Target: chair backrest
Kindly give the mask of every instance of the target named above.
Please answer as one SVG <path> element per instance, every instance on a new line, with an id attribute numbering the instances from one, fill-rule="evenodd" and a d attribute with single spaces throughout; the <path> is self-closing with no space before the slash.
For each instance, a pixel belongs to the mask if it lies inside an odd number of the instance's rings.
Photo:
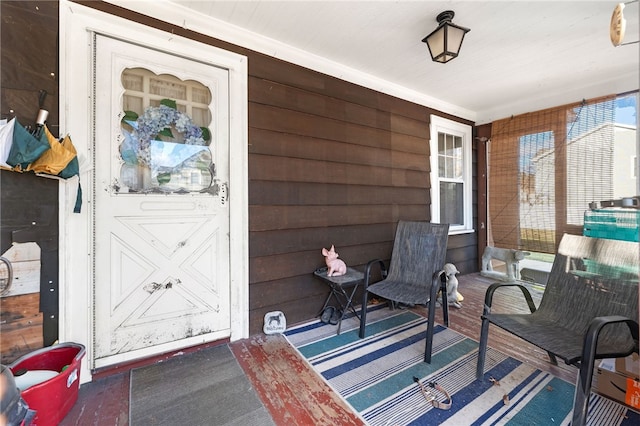
<path id="1" fill-rule="evenodd" d="M 446 255 L 449 225 L 425 222 L 407 221 L 399 221 L 396 232 L 391 260 L 387 279 L 393 281 L 400 281 L 429 289 L 431 284 L 433 274 L 444 267 Z"/>
<path id="2" fill-rule="evenodd" d="M 640 268 L 640 243 L 634 242 L 593 238 L 566 234 L 561 240 L 538 311 L 538 314 L 564 327 L 584 335 L 592 319 L 600 316 L 619 315 L 638 320 L 638 280 Z M 624 329 L 624 324 L 619 327 L 607 327 L 603 332 L 612 336 Z M 605 334 L 600 339 L 607 339 Z"/>

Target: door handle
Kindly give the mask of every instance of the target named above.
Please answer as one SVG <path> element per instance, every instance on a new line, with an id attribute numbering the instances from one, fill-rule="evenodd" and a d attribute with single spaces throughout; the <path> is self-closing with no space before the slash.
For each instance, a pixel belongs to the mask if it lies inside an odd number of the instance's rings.
<path id="1" fill-rule="evenodd" d="M 228 201 L 229 197 L 229 191 L 228 184 L 225 182 L 220 185 L 220 190 L 219 194 L 220 198 L 220 202 L 222 206 L 226 205 Z"/>

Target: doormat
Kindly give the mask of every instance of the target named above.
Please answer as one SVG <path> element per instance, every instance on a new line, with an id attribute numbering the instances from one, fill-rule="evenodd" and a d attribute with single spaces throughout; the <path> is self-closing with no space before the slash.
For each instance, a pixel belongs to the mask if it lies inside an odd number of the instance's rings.
<path id="1" fill-rule="evenodd" d="M 274 425 L 273 420 L 227 345 L 222 345 L 179 356 L 163 362 L 133 370 L 131 374 L 130 421 L 131 426 L 146 425 L 189 425 L 193 426 L 228 425 L 257 426 Z"/>
<path id="2" fill-rule="evenodd" d="M 478 347 L 478 343 L 450 329 L 436 324 L 433 344 L 434 348 L 431 365 L 424 362 L 426 319 L 410 311 L 379 309 L 368 313 L 366 339 L 358 339 L 357 321 L 336 336 L 335 327 L 316 321 L 288 330 L 285 334 L 288 340 L 310 364 L 367 424 L 374 426 L 395 425 L 566 425 L 570 423 L 573 405 L 574 385 L 525 364 L 490 348 L 487 352 L 484 380 L 476 380 L 475 376 Z M 640 425 L 640 414 L 608 399 L 593 394 L 590 401 L 588 423 L 596 425 Z M 439 409 L 427 401 L 414 376 L 443 404 L 449 402 L 444 393 L 429 387 L 428 383 L 437 383 L 450 394 L 452 404 L 449 410 Z"/>

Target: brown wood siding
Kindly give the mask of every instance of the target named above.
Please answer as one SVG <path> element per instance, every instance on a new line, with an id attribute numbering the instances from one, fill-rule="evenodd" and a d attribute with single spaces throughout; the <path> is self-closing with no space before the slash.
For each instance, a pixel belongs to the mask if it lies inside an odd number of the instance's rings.
<path id="1" fill-rule="evenodd" d="M 249 130 L 249 228 L 250 334 L 261 332 L 265 313 L 272 310 L 283 310 L 290 324 L 316 316 L 328 292 L 327 286 L 311 275 L 313 271 L 324 264 L 321 249 L 334 244 L 341 257 L 349 266 L 360 267 L 373 258 L 390 259 L 397 220 L 430 220 L 429 137 L 429 114 L 434 113 L 472 125 L 473 123 L 403 100 L 200 34 L 122 9 L 107 3 L 78 1 L 88 6 L 169 32 L 244 55 L 248 57 Z M 451 236 L 448 256 L 464 273 L 477 271 L 476 239 L 474 234 Z"/>
<path id="2" fill-rule="evenodd" d="M 41 291 L 18 296 L 4 297 L 0 300 L 0 360 L 6 364 L 27 353 L 44 346 L 48 346 L 58 339 L 58 183 L 54 180 L 37 177 L 32 173 L 20 173 L 3 170 L 0 174 L 0 256 L 15 243 L 36 242 L 41 249 L 39 282 Z M 33 126 L 38 115 L 40 90 L 47 91 L 43 106 L 48 111 L 47 126 L 55 136 L 59 132 L 58 91 L 58 1 L 11 1 L 1 0 L 0 5 L 0 65 L 0 118 L 9 120 L 15 117 L 23 126 Z"/>
<path id="3" fill-rule="evenodd" d="M 16 117 L 23 126 L 34 125 L 39 109 L 39 90 L 47 90 L 44 107 L 49 112 L 47 123 L 52 133 L 57 134 L 59 126 L 58 109 L 58 24 L 58 1 L 11 1 L 1 0 L 1 58 L 2 70 L 0 77 L 1 118 L 11 118 Z"/>
<path id="4" fill-rule="evenodd" d="M 343 259 L 351 266 L 360 267 L 373 258 L 389 259 L 392 247 L 395 224 L 399 219 L 429 220 L 429 203 L 428 110 L 424 107 L 381 101 L 384 95 L 337 81 L 331 77 L 280 61 L 276 73 L 268 65 L 255 64 L 274 60 L 261 56 L 258 61 L 249 58 L 249 137 L 250 322 L 252 333 L 260 328 L 265 312 L 276 309 L 284 311 L 290 322 L 298 322 L 317 315 L 327 295 L 327 286 L 310 274 L 324 263 L 320 248 L 334 244 Z"/>
<path id="5" fill-rule="evenodd" d="M 317 315 L 328 293 L 327 287 L 309 273 L 324 263 L 320 249 L 334 244 L 342 259 L 350 266 L 361 267 L 373 258 L 390 259 L 397 220 L 430 220 L 429 139 L 429 109 L 287 63 L 259 55 L 258 60 L 249 59 L 249 140 L 250 282 L 251 330 L 258 331 L 266 312 L 275 309 L 284 311 L 290 322 L 298 322 Z M 451 236 L 453 247 L 448 256 L 461 270 L 475 271 L 477 246 L 474 234 Z"/>

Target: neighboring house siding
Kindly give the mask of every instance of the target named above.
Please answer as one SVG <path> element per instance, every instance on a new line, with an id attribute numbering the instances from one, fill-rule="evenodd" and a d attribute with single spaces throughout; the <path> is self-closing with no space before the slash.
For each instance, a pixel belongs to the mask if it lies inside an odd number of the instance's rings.
<path id="1" fill-rule="evenodd" d="M 615 136 L 614 157 L 613 161 L 616 166 L 613 171 L 614 178 L 613 199 L 632 196 L 636 194 L 637 174 L 635 167 L 637 156 L 636 129 L 628 126 L 617 125 L 615 128 Z"/>
<path id="2" fill-rule="evenodd" d="M 78 2 L 94 8 L 247 56 L 249 73 L 249 242 L 250 334 L 262 331 L 264 313 L 273 310 L 284 310 L 289 324 L 314 318 L 328 293 L 327 286 L 311 275 L 314 269 L 324 264 L 321 249 L 334 244 L 341 257 L 349 266 L 360 267 L 373 258 L 390 259 L 395 227 L 398 220 L 430 220 L 429 143 L 429 115 L 433 113 L 469 124 L 474 124 L 403 100 L 193 32 L 145 17 L 103 2 Z M 450 236 L 447 260 L 454 263 L 462 273 L 477 272 L 477 235 L 473 233 Z M 477 174 L 476 155 L 474 146 L 474 181 Z M 474 186 L 474 206 L 478 199 Z M 474 207 L 474 224 L 477 218 Z"/>
<path id="3" fill-rule="evenodd" d="M 634 174 L 633 161 L 636 155 L 635 128 L 610 122 L 598 127 L 567 142 L 567 158 L 580 158 L 595 159 L 603 164 L 612 165 L 597 173 L 590 167 L 584 167 L 578 168 L 567 174 L 567 187 L 573 190 L 567 192 L 568 224 L 583 226 L 583 213 L 589 202 L 615 199 L 634 195 L 636 183 Z M 555 173 L 556 163 L 556 151 L 552 149 L 544 152 L 532 159 L 536 166 L 538 176 L 551 176 Z M 536 182 L 536 197 L 542 198 L 545 203 L 555 203 L 555 186 L 552 179 L 550 183 L 542 182 Z"/>

